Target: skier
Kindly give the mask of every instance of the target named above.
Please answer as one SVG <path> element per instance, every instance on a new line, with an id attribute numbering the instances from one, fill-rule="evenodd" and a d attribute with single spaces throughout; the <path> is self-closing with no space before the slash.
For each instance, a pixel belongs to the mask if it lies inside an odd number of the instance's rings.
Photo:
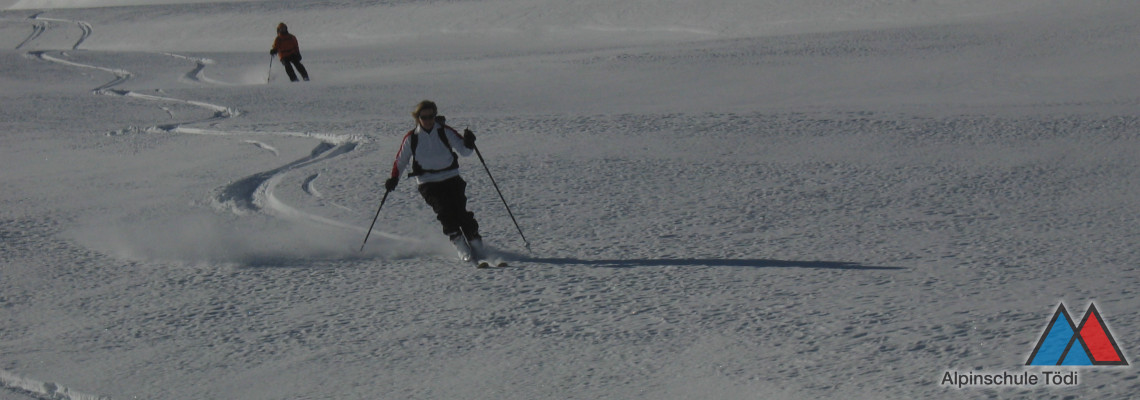
<path id="1" fill-rule="evenodd" d="M 461 134 L 445 124 L 445 118 L 438 114 L 437 105 L 431 101 L 425 100 L 416 105 L 412 114 L 416 121 L 416 127 L 405 134 L 392 169 L 390 178 L 385 183 L 386 190 L 390 192 L 396 188 L 401 174 L 411 167 L 410 177 L 415 177 L 419 185 L 418 190 L 423 198 L 436 214 L 443 230 L 457 250 L 460 259 L 467 261 L 477 261 L 486 255 L 478 225 L 473 212 L 467 211 L 466 183 L 459 174 L 458 155 L 471 156 L 475 147 L 475 135 L 468 128 Z"/>
<path id="2" fill-rule="evenodd" d="M 295 82 L 298 81 L 297 77 L 294 71 L 294 65 L 305 81 L 309 81 L 309 77 L 305 68 L 301 63 L 302 57 L 299 51 L 299 45 L 296 37 L 288 32 L 288 28 L 283 21 L 277 27 L 278 34 L 270 51 L 270 55 L 278 55 L 280 61 L 284 66 L 291 81 Z"/>

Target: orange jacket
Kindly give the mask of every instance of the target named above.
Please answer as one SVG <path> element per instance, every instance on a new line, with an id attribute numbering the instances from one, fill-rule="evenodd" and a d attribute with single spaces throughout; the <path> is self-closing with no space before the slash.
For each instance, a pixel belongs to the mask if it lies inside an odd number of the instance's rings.
<path id="1" fill-rule="evenodd" d="M 299 54 L 299 47 L 297 39 L 294 35 L 287 33 L 280 33 L 275 40 L 272 49 L 277 51 L 280 60 L 284 60 L 295 55 Z"/>

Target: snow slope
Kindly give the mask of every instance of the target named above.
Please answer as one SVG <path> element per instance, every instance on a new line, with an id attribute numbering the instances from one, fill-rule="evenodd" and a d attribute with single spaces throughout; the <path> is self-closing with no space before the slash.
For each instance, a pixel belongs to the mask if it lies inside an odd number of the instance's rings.
<path id="1" fill-rule="evenodd" d="M 0 202 L 0 397 L 177 399 L 414 398 L 1127 398 L 1140 389 L 1131 367 L 1083 367 L 1076 387 L 953 388 L 939 385 L 945 371 L 1041 371 L 1022 366 L 1059 302 L 1078 317 L 1094 301 L 1127 357 L 1140 342 L 1136 292 L 1140 223 L 1137 19 L 1140 6 L 1127 2 L 876 0 L 745 1 L 299 1 L 0 1 L 0 160 L 4 185 Z M 462 159 L 471 204 L 487 240 L 517 267 L 486 271 L 457 263 L 409 179 L 390 195 L 364 252 L 359 251 L 412 106 L 424 97 L 436 100 L 453 126 L 473 128 L 488 165 L 533 246 L 526 250 L 477 158 Z M 298 35 L 313 82 L 292 85 L 267 54 L 275 25 L 282 20 Z"/>

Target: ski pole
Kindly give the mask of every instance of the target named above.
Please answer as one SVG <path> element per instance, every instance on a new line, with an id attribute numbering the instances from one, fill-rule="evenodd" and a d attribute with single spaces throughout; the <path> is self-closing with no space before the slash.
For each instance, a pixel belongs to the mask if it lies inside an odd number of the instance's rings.
<path id="1" fill-rule="evenodd" d="M 377 220 L 381 210 L 387 198 L 390 191 L 386 191 L 383 196 L 375 216 L 365 237 L 360 250 L 362 252 L 373 228 Z"/>
<path id="2" fill-rule="evenodd" d="M 477 146 L 473 146 L 474 149 L 477 155 L 493 185 L 504 205 L 517 230 L 525 244 L 525 247 L 530 251 L 530 245 L 522 231 L 509 206 L 491 173 L 482 155 Z"/>
<path id="3" fill-rule="evenodd" d="M 267 75 L 267 83 L 271 82 L 272 74 L 273 56 L 275 55 L 271 54 L 270 53 L 269 65 Z"/>

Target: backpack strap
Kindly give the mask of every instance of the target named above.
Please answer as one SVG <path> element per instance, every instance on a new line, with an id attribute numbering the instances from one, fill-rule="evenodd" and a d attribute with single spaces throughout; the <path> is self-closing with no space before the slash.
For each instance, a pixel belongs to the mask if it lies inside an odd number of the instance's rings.
<path id="1" fill-rule="evenodd" d="M 425 173 L 434 173 L 452 170 L 459 169 L 458 156 L 451 147 L 445 131 L 445 125 L 441 124 L 437 130 L 439 138 L 451 153 L 453 161 L 448 167 L 442 169 L 434 170 L 425 169 L 420 165 L 416 159 L 416 151 L 418 144 L 418 135 L 414 134 L 414 128 L 410 133 L 409 139 L 412 152 L 412 172 L 407 176 L 412 177 L 422 175 Z"/>

